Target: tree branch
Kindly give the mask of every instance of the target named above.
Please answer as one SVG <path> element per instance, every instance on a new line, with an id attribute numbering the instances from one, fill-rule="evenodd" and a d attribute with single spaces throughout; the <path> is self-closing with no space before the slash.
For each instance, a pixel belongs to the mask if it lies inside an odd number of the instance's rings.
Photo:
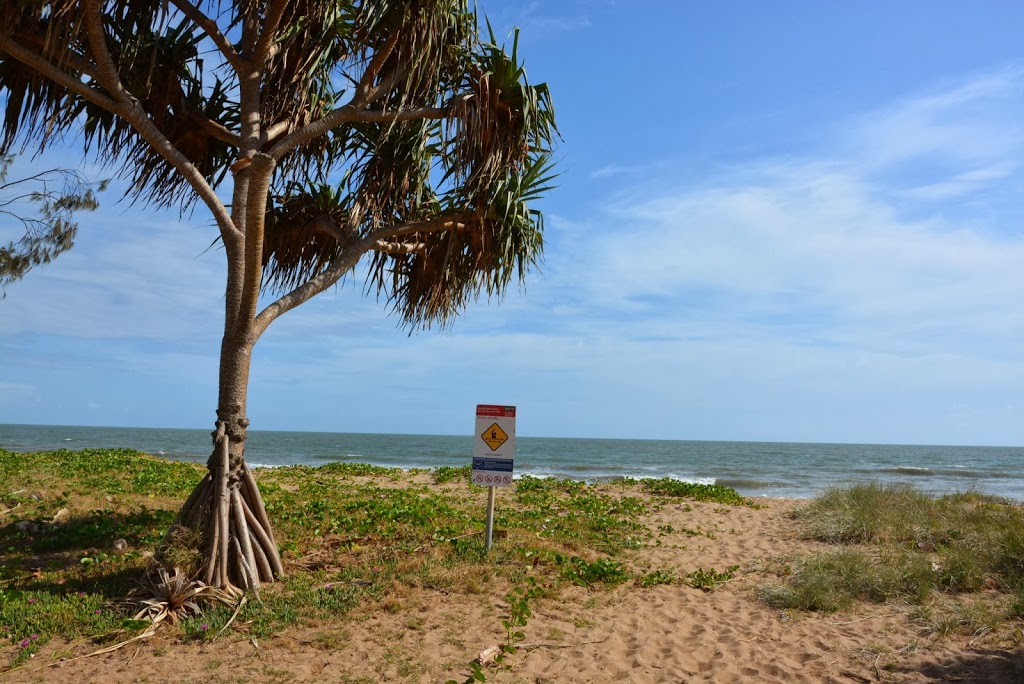
<path id="1" fill-rule="evenodd" d="M 212 137 L 225 143 L 236 147 L 240 146 L 240 136 L 221 124 L 209 118 L 199 109 L 182 97 L 181 103 L 185 111 L 192 119 L 196 123 L 206 132 Z"/>
<path id="2" fill-rule="evenodd" d="M 211 40 L 217 47 L 229 63 L 237 67 L 241 59 L 231 43 L 220 30 L 216 22 L 207 16 L 194 4 L 185 0 L 171 0 L 178 10 L 195 23 Z"/>
<path id="3" fill-rule="evenodd" d="M 138 102 L 133 96 L 122 84 L 118 70 L 114 63 L 106 42 L 106 34 L 102 24 L 101 13 L 102 9 L 100 0 L 85 0 L 84 5 L 84 15 L 88 40 L 97 65 L 97 80 L 115 99 L 129 109 Z"/>
<path id="4" fill-rule="evenodd" d="M 374 231 L 367 236 L 378 242 L 387 242 L 393 238 L 420 233 L 428 233 L 441 232 L 447 230 L 457 230 L 466 228 L 466 223 L 461 220 L 466 217 L 460 213 L 427 220 L 396 225 Z"/>
<path id="5" fill-rule="evenodd" d="M 257 64 L 264 64 L 271 55 L 271 49 L 284 12 L 288 5 L 288 0 L 274 0 L 270 5 L 266 13 L 263 30 L 258 39 L 254 50 L 253 61 Z"/>
<path id="6" fill-rule="evenodd" d="M 94 89 L 77 77 L 62 70 L 38 54 L 29 50 L 8 37 L 0 39 L 0 51 L 5 52 L 18 61 L 33 68 L 46 77 L 86 100 L 116 114 L 123 108 L 116 101 Z"/>
<path id="7" fill-rule="evenodd" d="M 386 247 L 404 243 L 390 243 L 389 238 L 418 233 L 431 233 L 465 228 L 466 224 L 457 220 L 462 215 L 453 215 L 424 221 L 406 223 L 375 231 L 348 244 L 340 258 L 319 274 L 267 306 L 256 318 L 252 331 L 252 342 L 256 341 L 274 320 L 332 286 L 346 273 L 353 269 L 364 254 L 372 250 L 387 251 Z M 361 221 L 362 210 L 356 205 L 348 223 L 354 227 Z M 336 236 L 343 235 L 339 226 L 329 229 L 318 221 L 315 227 Z M 416 243 L 408 243 L 409 252 L 423 248 Z"/>
<path id="8" fill-rule="evenodd" d="M 394 69 L 375 86 L 368 88 L 366 92 L 361 95 L 361 107 L 366 107 L 378 100 L 390 91 L 398 82 L 402 74 L 399 69 Z"/>
<path id="9" fill-rule="evenodd" d="M 346 273 L 354 268 L 363 254 L 371 248 L 375 241 L 369 238 L 363 238 L 351 245 L 340 258 L 324 271 L 269 305 L 255 318 L 253 329 L 253 340 L 258 339 L 270 324 L 280 316 L 310 299 L 333 285 Z"/>
<path id="10" fill-rule="evenodd" d="M 312 222 L 310 225 L 313 229 L 326 234 L 333 238 L 340 244 L 344 244 L 349 241 L 354 236 L 351 234 L 346 234 L 343 228 L 335 222 L 331 220 L 326 216 L 322 216 Z"/>
<path id="11" fill-rule="evenodd" d="M 371 61 L 359 82 L 353 102 L 357 106 L 366 106 L 373 99 L 366 98 L 371 88 L 374 81 L 383 67 L 386 60 L 392 53 L 397 43 L 399 36 L 399 32 L 395 31 L 388 39 L 384 46 L 378 51 L 374 55 Z"/>
<path id="12" fill-rule="evenodd" d="M 395 111 L 373 110 L 360 110 L 350 103 L 334 110 L 324 117 L 290 133 L 277 142 L 267 153 L 275 159 L 281 159 L 285 154 L 343 124 L 356 122 L 369 123 L 392 123 L 404 121 L 448 118 L 453 111 L 449 108 L 415 108 Z"/>
<path id="13" fill-rule="evenodd" d="M 261 147 L 262 147 L 273 141 L 279 136 L 286 134 L 290 126 L 290 122 L 286 121 L 281 121 L 266 127 L 261 132 Z"/>
<path id="14" fill-rule="evenodd" d="M 220 29 L 215 21 L 202 12 L 198 6 L 185 0 L 171 0 L 172 4 L 183 14 L 192 20 L 194 24 L 200 28 L 213 43 L 232 67 L 237 67 L 240 59 L 239 53 L 234 51 L 234 47 L 224 34 L 220 33 Z"/>

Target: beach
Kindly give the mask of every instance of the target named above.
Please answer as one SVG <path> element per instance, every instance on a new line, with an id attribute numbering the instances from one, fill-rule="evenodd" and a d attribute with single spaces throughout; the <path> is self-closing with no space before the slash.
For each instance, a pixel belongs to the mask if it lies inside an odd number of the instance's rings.
<path id="1" fill-rule="evenodd" d="M 773 608 L 758 598 L 757 587 L 778 579 L 780 564 L 821 551 L 828 545 L 800 537 L 792 514 L 807 501 L 763 498 L 754 506 L 736 506 L 678 498 L 653 500 L 649 494 L 629 493 L 651 504 L 640 523 L 651 532 L 650 541 L 617 557 L 637 579 L 658 570 L 681 577 L 712 569 L 725 579 L 703 589 L 683 581 L 645 586 L 634 580 L 611 586 L 565 584 L 530 601 L 531 612 L 514 653 L 482 670 L 487 681 L 539 684 L 561 682 L 1018 682 L 1024 680 L 1024 656 L 1019 619 L 987 632 L 938 634 L 924 628 L 910 604 L 858 602 L 847 611 L 823 613 Z M 347 614 L 295 624 L 264 638 L 254 638 L 239 624 L 215 641 L 182 641 L 160 633 L 105 654 L 81 658 L 96 648 L 85 642 L 54 639 L 23 665 L 3 675 L 8 682 L 231 682 L 464 682 L 470 674 L 469 663 L 507 638 L 501 621 L 509 616 L 508 584 L 496 581 L 491 587 L 467 580 L 466 585 L 434 586 L 429 581 L 393 583 L 378 600 L 363 602 Z M 361 478 L 366 482 L 456 497 L 470 494 L 466 483 L 436 484 L 426 472 L 402 478 Z M 321 573 L 351 561 L 353 555 L 306 549 Z M 509 490 L 499 490 L 498 507 L 514 505 Z M 515 535 L 502 536 L 499 531 L 494 552 L 514 542 Z M 291 573 L 309 573 L 311 565 L 291 561 Z M 612 497 L 622 493 L 607 486 Z M 530 576 L 528 563 L 520 574 Z"/>

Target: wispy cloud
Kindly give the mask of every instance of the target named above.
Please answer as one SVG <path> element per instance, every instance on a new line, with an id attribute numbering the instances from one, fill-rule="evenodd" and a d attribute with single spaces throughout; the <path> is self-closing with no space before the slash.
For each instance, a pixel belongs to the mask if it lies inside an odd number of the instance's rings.
<path id="1" fill-rule="evenodd" d="M 590 177 L 596 179 L 619 178 L 624 177 L 628 180 L 629 177 L 645 174 L 661 170 L 665 170 L 669 165 L 664 162 L 654 162 L 652 163 L 635 164 L 631 165 L 609 164 L 601 167 L 590 172 Z"/>
<path id="2" fill-rule="evenodd" d="M 137 211 L 127 214 L 106 213 L 82 215 L 76 247 L 49 266 L 31 271 L 23 281 L 8 287 L 8 297 L 2 304 L 7 335 L 43 334 L 85 338 L 147 338 L 157 340 L 185 340 L 198 335 L 216 334 L 222 322 L 223 256 L 217 249 L 204 253 L 215 233 L 160 216 L 154 220 Z"/>
<path id="3" fill-rule="evenodd" d="M 1006 179 L 1013 174 L 1017 166 L 1006 161 L 986 168 L 980 168 L 953 175 L 945 180 L 909 188 L 901 193 L 908 199 L 938 202 L 951 200 L 983 190 L 995 182 Z"/>
<path id="4" fill-rule="evenodd" d="M 561 6 L 553 6 L 549 3 L 531 2 L 524 7 L 516 7 L 516 23 L 524 29 L 528 29 L 531 33 L 562 32 L 573 31 L 589 27 L 591 22 L 585 15 L 560 13 L 551 10 L 561 9 Z"/>
<path id="5" fill-rule="evenodd" d="M 903 99 L 845 122 L 848 151 L 853 158 L 875 169 L 924 162 L 938 166 L 937 172 L 945 171 L 945 165 L 988 167 L 994 162 L 1019 159 L 1024 143 L 1024 122 L 1018 114 L 1024 98 L 1024 68 L 1014 67 L 968 79 Z"/>

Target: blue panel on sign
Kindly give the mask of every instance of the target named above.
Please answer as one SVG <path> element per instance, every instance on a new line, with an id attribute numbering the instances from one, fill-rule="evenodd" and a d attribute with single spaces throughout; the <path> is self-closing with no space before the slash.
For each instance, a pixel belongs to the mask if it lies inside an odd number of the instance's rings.
<path id="1" fill-rule="evenodd" d="M 472 469 L 477 470 L 497 472 L 504 472 L 513 473 L 513 459 L 501 459 L 474 457 L 472 460 Z"/>

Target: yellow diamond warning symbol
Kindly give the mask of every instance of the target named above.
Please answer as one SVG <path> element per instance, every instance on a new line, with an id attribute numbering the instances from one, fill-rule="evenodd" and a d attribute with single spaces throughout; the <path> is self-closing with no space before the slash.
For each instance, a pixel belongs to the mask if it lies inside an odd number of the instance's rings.
<path id="1" fill-rule="evenodd" d="M 497 423 L 494 423 L 484 431 L 481 436 L 485 443 L 489 446 L 492 451 L 495 451 L 510 438 L 508 436 Z"/>

